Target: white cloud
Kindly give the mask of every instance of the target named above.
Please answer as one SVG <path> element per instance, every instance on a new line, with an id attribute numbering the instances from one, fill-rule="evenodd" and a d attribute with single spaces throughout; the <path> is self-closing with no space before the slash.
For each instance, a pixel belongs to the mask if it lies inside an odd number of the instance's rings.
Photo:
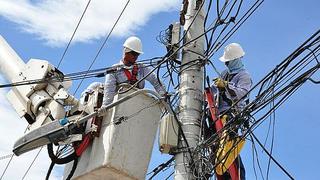
<path id="1" fill-rule="evenodd" d="M 48 44 L 54 46 L 60 46 L 68 42 L 87 2 L 82 0 L 73 1 L 67 0 L 44 0 L 40 1 L 36 0 L 0 0 L 0 15 L 10 21 L 14 22 L 22 31 L 36 35 L 40 39 L 44 40 Z M 103 37 L 109 31 L 125 4 L 127 0 L 119 0 L 115 1 L 107 0 L 92 0 L 88 10 L 79 28 L 75 37 L 74 42 L 86 42 Z M 113 34 L 115 36 L 125 36 L 132 33 L 140 28 L 149 20 L 151 16 L 159 12 L 179 9 L 180 0 L 131 0 L 128 7 Z M 0 136 L 0 157 L 12 153 L 12 148 L 15 141 L 22 136 L 27 124 L 25 120 L 19 118 L 15 111 L 5 98 L 6 91 L 0 88 L 0 113 L 1 117 Z M 35 150 L 17 157 L 14 157 L 3 179 L 21 179 L 39 150 Z M 50 163 L 45 147 L 31 169 L 25 179 L 44 179 Z M 3 159 L 0 164 L 0 173 L 2 173 L 9 159 Z M 62 178 L 54 175 L 63 173 L 53 172 L 50 179 L 60 179 Z M 0 75 L 0 84 L 6 83 Z"/>
<path id="2" fill-rule="evenodd" d="M 41 1 L 29 0 L 0 0 L 0 15 L 13 22 L 17 23 L 22 30 L 29 33 L 37 35 L 41 39 L 45 40 L 47 44 L 55 46 L 60 46 L 69 41 L 73 31 L 88 1 L 80 0 L 73 1 L 67 0 L 45 0 Z M 85 15 L 76 34 L 74 42 L 85 42 L 103 37 L 110 30 L 125 4 L 128 0 L 92 0 L 86 14 Z M 124 14 L 121 18 L 113 34 L 115 36 L 124 36 L 132 33 L 140 28 L 150 19 L 151 15 L 164 11 L 177 10 L 180 2 L 179 0 L 131 0 Z"/>
<path id="3" fill-rule="evenodd" d="M 12 154 L 12 148 L 15 141 L 22 136 L 27 125 L 27 122 L 24 120 L 19 118 L 17 114 L 7 100 L 5 96 L 7 92 L 0 88 L 0 113 L 1 117 L 0 136 L 0 157 L 10 154 Z M 28 168 L 39 150 L 38 149 L 27 153 L 20 156 L 14 156 L 11 162 L 2 179 L 5 180 L 18 179 L 22 179 Z M 46 148 L 44 147 L 33 165 L 24 179 L 40 180 L 44 179 L 45 176 L 51 161 L 48 157 Z M 9 161 L 9 158 L 1 160 L 0 166 L 0 177 Z M 60 179 L 62 178 L 53 175 L 57 173 L 52 173 L 51 179 Z M 3 78 L 0 75 L 0 83 L 3 84 L 4 82 Z"/>

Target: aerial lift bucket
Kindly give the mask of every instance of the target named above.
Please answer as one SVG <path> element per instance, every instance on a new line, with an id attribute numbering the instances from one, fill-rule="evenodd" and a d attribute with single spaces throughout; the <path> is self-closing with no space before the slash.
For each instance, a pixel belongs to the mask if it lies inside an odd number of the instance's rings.
<path id="1" fill-rule="evenodd" d="M 146 174 L 152 151 L 155 137 L 161 114 L 162 106 L 159 99 L 152 96 L 148 93 L 141 93 L 114 107 L 108 111 L 103 120 L 99 137 L 97 137 L 93 140 L 92 145 L 87 148 L 80 157 L 78 165 L 73 177 L 76 179 L 122 179 L 126 180 L 139 179 L 145 179 Z M 114 102 L 129 95 L 132 91 L 127 92 L 129 93 L 119 94 L 114 97 Z M 72 167 L 72 163 L 66 165 L 65 172 L 64 171 L 65 177 L 68 175 Z"/>

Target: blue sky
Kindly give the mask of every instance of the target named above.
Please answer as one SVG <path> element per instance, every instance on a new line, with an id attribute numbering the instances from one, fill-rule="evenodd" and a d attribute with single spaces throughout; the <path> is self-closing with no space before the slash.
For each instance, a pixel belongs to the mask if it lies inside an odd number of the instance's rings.
<path id="1" fill-rule="evenodd" d="M 317 0 L 293 1 L 277 1 L 265 1 L 262 5 L 254 14 L 236 33 L 228 42 L 237 42 L 242 45 L 246 53 L 244 61 L 247 68 L 251 73 L 255 83 L 259 80 L 286 57 L 320 27 L 320 15 L 318 11 L 320 4 Z M 320 137 L 318 131 L 320 124 L 318 115 L 320 98 L 319 93 L 320 87 L 311 83 L 307 83 L 294 94 L 276 113 L 275 137 L 274 146 L 274 157 L 297 179 L 317 179 L 317 165 L 320 158 L 316 153 L 320 145 L 318 141 Z M 14 3 L 4 0 L 0 4 L 0 33 L 16 51 L 26 63 L 31 58 L 48 60 L 52 64 L 57 65 L 61 57 L 67 41 L 85 4 L 81 4 L 77 11 L 66 12 L 70 18 L 60 18 L 57 14 L 63 16 L 62 11 L 58 13 L 45 10 L 51 6 L 42 6 L 43 13 L 39 15 L 30 10 L 30 17 L 44 16 L 48 19 L 56 17 L 54 23 L 63 22 L 54 26 L 60 27 L 54 31 L 50 30 L 51 24 L 40 18 L 31 19 L 25 18 L 28 14 L 18 15 L 22 10 L 13 6 L 18 5 L 30 9 L 31 4 L 35 9 L 40 1 L 33 2 L 25 0 L 20 0 Z M 139 0 L 137 5 L 132 1 L 134 7 L 130 8 L 126 17 L 119 22 L 124 21 L 108 41 L 106 46 L 94 65 L 93 69 L 109 66 L 118 62 L 122 55 L 122 44 L 127 36 L 136 35 L 142 39 L 144 46 L 144 52 L 140 59 L 163 55 L 165 51 L 164 47 L 156 41 L 156 36 L 171 23 L 179 19 L 180 1 L 157 1 L 151 2 Z M 86 70 L 91 62 L 102 42 L 102 38 L 116 17 L 109 17 L 94 19 L 97 17 L 92 14 L 89 25 L 81 30 L 75 42 L 70 48 L 61 65 L 60 71 L 68 73 Z M 1 127 L 1 132 L 7 132 L 6 129 L 15 128 L 9 132 L 13 140 L 1 140 L 0 156 L 8 154 L 13 143 L 22 133 L 27 123 L 10 114 L 12 121 L 8 122 L 6 118 L 1 121 L 6 121 Z M 255 179 L 252 164 L 251 145 L 248 141 L 242 155 L 246 167 L 248 179 Z M 43 165 L 30 170 L 30 179 L 43 179 L 48 166 Z M 169 156 L 161 156 L 155 146 L 150 168 L 154 167 L 164 161 Z M 269 179 L 289 179 L 272 163 Z M 256 133 L 261 140 L 265 139 L 268 127 L 268 121 L 258 128 Z M 224 67 L 218 60 L 222 52 L 218 51 L 212 60 L 221 72 Z M 124 1 L 107 6 L 106 9 L 114 6 L 112 13 L 118 15 Z M 259 155 L 263 170 L 266 170 L 267 158 L 258 147 Z M 4 100 L 1 104 L 1 113 L 13 113 Z M 13 164 L 4 179 L 11 179 L 17 166 Z M 94 81 L 105 81 L 101 79 L 91 79 L 84 82 L 80 89 L 84 89 L 88 84 Z M 11 13 L 1 7 L 8 6 L 17 12 Z M 15 177 L 20 180 L 26 170 L 21 168 L 21 173 Z M 32 158 L 36 155 L 26 154 L 29 158 L 26 164 L 30 164 Z M 209 75 L 213 78 L 216 74 L 209 67 Z M 75 89 L 79 82 L 74 82 L 71 92 Z M 59 180 L 59 169 L 55 172 Z M 163 179 L 164 175 L 158 175 L 158 179 Z M 5 169 L 0 166 L 0 172 Z M 46 152 L 41 156 L 45 158 Z M 257 179 L 263 179 L 259 175 Z M 67 21 L 62 19 L 72 19 Z M 36 23 L 40 21 L 42 25 Z M 320 77 L 318 73 L 315 77 Z M 40 30 L 45 32 L 39 33 Z"/>

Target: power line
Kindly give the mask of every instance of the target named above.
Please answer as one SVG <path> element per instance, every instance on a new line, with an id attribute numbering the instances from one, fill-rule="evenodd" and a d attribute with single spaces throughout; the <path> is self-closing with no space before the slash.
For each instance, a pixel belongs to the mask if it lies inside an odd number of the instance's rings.
<path id="1" fill-rule="evenodd" d="M 146 75 L 146 76 L 138 81 L 128 89 L 125 91 L 119 93 L 124 93 L 128 91 L 134 87 L 135 86 L 142 81 L 152 73 L 159 67 L 164 63 L 170 60 L 170 56 L 171 57 L 181 49 L 187 45 L 195 41 L 205 35 L 209 32 L 215 29 L 216 27 L 217 26 L 210 28 L 203 33 L 198 36 L 182 45 L 173 52 L 169 51 L 168 52 L 166 55 L 164 55 L 162 59 L 164 59 L 153 69 L 152 69 L 150 73 Z M 178 42 L 179 43 L 183 40 L 193 23 L 196 16 L 198 16 L 199 13 L 201 8 L 204 4 L 204 2 L 202 2 L 200 6 L 200 7 L 196 13 L 194 18 L 189 27 L 184 33 L 182 37 Z M 253 11 L 249 16 L 258 8 L 256 7 Z M 259 7 L 261 4 L 261 3 L 257 6 Z M 245 20 L 249 18 L 247 16 L 247 18 Z M 256 4 L 252 5 L 255 6 Z M 249 12 L 251 10 L 250 8 Z M 229 38 L 231 36 L 230 34 Z M 168 53 L 172 52 L 171 53 L 171 54 Z M 239 10 L 238 8 L 238 10 L 237 13 Z M 261 0 L 257 0 L 259 1 Z"/>
<path id="2" fill-rule="evenodd" d="M 180 46 L 178 50 L 182 48 L 187 45 L 187 44 L 192 42 L 200 38 L 201 36 L 205 35 L 209 32 L 215 30 L 216 27 L 220 25 L 221 24 L 216 24 L 215 26 L 207 30 L 202 34 L 195 38 L 189 42 L 187 42 L 181 46 Z M 242 2 L 241 0 L 239 7 L 238 7 L 236 15 L 238 15 Z M 168 61 L 169 59 L 168 57 L 166 60 L 164 59 L 163 61 Z M 254 12 L 256 10 L 255 8 Z M 252 14 L 251 12 L 250 16 Z M 245 21 L 247 19 L 246 17 Z M 236 28 L 235 32 L 237 30 Z M 169 54 L 165 55 L 168 56 L 168 55 Z M 191 64 L 190 68 L 192 66 Z M 173 52 L 172 54 L 174 54 Z M 165 58 L 165 56 L 163 57 Z M 231 13 L 231 10 L 230 11 Z"/>
<path id="3" fill-rule="evenodd" d="M 78 75 L 74 75 L 73 78 L 75 78 L 76 80 L 76 78 L 80 79 L 81 78 L 82 80 L 75 92 L 74 94 L 76 93 L 81 84 L 83 80 L 83 79 L 87 78 L 87 75 L 89 75 L 89 77 L 95 77 L 92 75 L 98 75 L 96 74 L 88 74 L 90 69 L 100 53 L 100 52 L 108 39 L 112 32 L 113 28 L 112 30 L 107 37 L 105 41 L 99 50 L 97 54 L 89 68 L 86 72 L 83 77 L 80 77 L 84 74 L 79 75 L 78 73 Z M 166 62 L 168 62 L 169 58 L 165 59 L 166 57 L 165 55 L 163 58 L 163 63 Z M 161 63 L 160 66 L 157 66 L 153 69 L 155 70 L 160 68 L 161 67 Z M 122 13 L 123 13 L 122 11 L 117 21 L 120 19 Z M 129 0 L 126 5 L 124 9 L 125 9 L 130 0 Z M 27 172 L 28 172 L 31 166 L 30 166 Z M 237 29 L 231 34 L 232 35 Z M 114 26 L 113 29 L 116 26 L 114 24 Z M 60 66 L 60 62 L 61 62 L 60 60 L 59 64 Z M 239 9 L 238 10 L 241 8 L 239 6 Z M 185 46 L 184 44 L 182 47 Z M 207 33 L 203 34 L 206 35 L 206 34 Z M 225 38 L 227 36 L 226 34 Z M 230 37 L 229 35 L 228 39 Z M 72 41 L 68 42 L 70 43 Z M 220 46 L 219 49 L 221 46 L 220 44 Z M 63 58 L 62 56 L 62 58 L 61 61 Z M 238 11 L 236 12 L 238 13 Z M 69 47 L 69 43 L 68 45 Z M 272 100 L 274 100 L 273 98 Z M 100 73 L 101 75 L 101 72 Z"/>
<path id="4" fill-rule="evenodd" d="M 270 102 L 270 97 L 268 101 L 264 100 L 263 99 L 266 94 L 266 93 L 270 92 L 271 88 L 274 88 L 275 84 L 274 83 L 270 85 L 267 89 L 263 91 L 264 86 L 265 88 L 265 83 L 273 79 L 276 75 L 278 81 L 282 79 L 292 71 L 292 68 L 288 70 L 287 69 L 287 68 L 293 61 L 295 59 L 299 56 L 304 52 L 306 48 L 304 47 L 310 47 L 310 44 L 314 44 L 312 43 L 316 41 L 312 39 L 320 39 L 317 36 L 320 32 L 319 30 L 314 34 L 307 40 L 301 45 L 291 54 L 271 71 L 261 80 L 249 90 L 249 91 L 245 96 L 252 92 L 255 89 L 260 87 L 260 89 L 258 95 L 255 100 L 252 101 L 245 109 L 245 111 L 252 111 L 263 108 L 262 104 L 266 104 Z M 275 95 L 278 97 L 286 91 L 283 90 Z M 318 65 L 309 70 L 313 71 L 317 70 Z M 299 64 L 304 61 L 302 60 L 308 57 L 306 54 L 298 64 Z M 306 76 L 306 72 L 302 77 L 296 79 L 300 79 L 305 76 Z M 282 74 L 284 74 L 281 79 L 278 77 Z M 235 102 L 236 105 L 241 99 L 242 101 L 242 98 Z M 288 89 L 292 86 L 287 86 L 287 87 L 283 89 Z M 316 49 L 320 49 L 320 47 L 316 47 Z M 232 105 L 232 107 L 230 109 L 234 107 Z M 259 105 L 257 104 L 260 103 Z"/>
<path id="5" fill-rule="evenodd" d="M 0 179 L 1 180 L 7 170 L 7 169 L 9 166 L 14 156 L 14 154 L 11 154 L 10 157 L 10 159 L 6 166 L 4 171 L 1 176 Z M 29 127 L 27 127 L 24 132 L 25 134 L 26 132 L 28 128 Z M 3 156 L 3 158 L 5 158 L 10 155 L 5 155 L 7 156 Z"/>
<path id="6" fill-rule="evenodd" d="M 91 1 L 92 0 L 89 0 L 80 18 L 80 19 L 77 24 L 76 28 L 75 28 L 71 37 L 68 43 L 66 48 L 65 49 L 61 58 L 57 66 L 58 69 L 60 65 L 65 56 L 66 53 L 71 43 L 78 28 L 84 16 Z"/>
<path id="7" fill-rule="evenodd" d="M 213 49 L 209 50 L 212 52 L 208 53 L 208 59 L 209 59 L 213 56 L 214 52 L 221 48 L 228 39 L 240 28 L 243 24 L 260 6 L 264 1 L 265 0 L 257 0 L 249 9 L 239 20 L 230 30 L 221 40 L 221 41 L 215 45 Z M 241 5 L 240 3 L 240 5 L 239 8 Z"/>
<path id="8" fill-rule="evenodd" d="M 113 31 L 120 19 L 127 7 L 130 1 L 131 0 L 128 0 L 125 5 L 117 19 L 110 31 L 107 35 L 105 39 L 97 53 L 89 67 L 87 71 L 89 72 L 89 71 L 98 57 L 106 43 Z M 73 94 L 74 96 L 80 87 L 86 75 L 84 75 L 82 80 L 81 81 Z"/>
<path id="9" fill-rule="evenodd" d="M 169 175 L 165 180 L 168 180 L 174 173 L 174 171 L 170 174 Z"/>
<path id="10" fill-rule="evenodd" d="M 6 172 L 14 156 L 14 154 L 12 154 L 9 161 L 8 162 L 5 168 L 5 169 L 2 174 L 0 178 L 0 180 L 2 180 L 2 179 Z"/>
<path id="11" fill-rule="evenodd" d="M 27 170 L 22 178 L 22 180 L 24 179 L 30 170 L 35 161 L 39 155 L 43 147 L 43 145 L 39 150 L 38 152 L 29 166 Z"/>
<path id="12" fill-rule="evenodd" d="M 65 73 L 64 78 L 58 77 L 53 77 L 42 79 L 38 79 L 23 81 L 16 82 L 5 84 L 0 85 L 0 88 L 4 88 L 18 86 L 35 84 L 46 83 L 61 82 L 74 80 L 78 80 L 83 78 L 87 79 L 88 78 L 99 77 L 103 76 L 107 73 L 111 73 L 117 69 L 118 68 L 123 66 L 125 65 L 120 65 L 118 66 L 114 66 L 87 71 L 83 71 L 72 73 L 66 74 Z M 153 57 L 155 58 L 146 59 L 138 62 L 137 64 L 147 64 L 142 62 L 146 62 L 149 61 L 151 62 L 144 67 L 148 67 L 156 65 L 159 63 L 157 61 L 153 62 L 152 61 L 156 59 L 159 59 L 159 57 Z"/>
<path id="13" fill-rule="evenodd" d="M 252 136 L 251 138 L 251 143 L 252 157 L 252 164 L 253 170 L 255 177 L 256 180 L 258 180 L 256 168 L 255 163 L 255 151 L 254 150 L 255 146 Z"/>
<path id="14" fill-rule="evenodd" d="M 275 110 L 270 116 L 270 126 L 272 121 L 272 133 L 271 146 L 270 153 L 272 156 L 274 144 L 275 132 L 275 127 L 276 115 Z M 268 163 L 267 170 L 266 179 L 268 180 L 269 176 L 270 168 L 271 158 L 269 158 Z M 273 99 L 271 106 L 271 108 L 274 108 L 274 101 Z M 274 91 L 273 94 L 274 96 Z"/>
<path id="15" fill-rule="evenodd" d="M 148 178 L 148 180 L 150 180 L 154 177 L 160 172 L 167 167 L 171 165 L 170 164 L 174 161 L 174 157 L 170 158 L 167 162 L 161 164 L 155 168 L 149 173 L 146 175 L 153 173 L 151 177 Z"/>
<path id="16" fill-rule="evenodd" d="M 253 133 L 251 130 L 250 133 L 252 136 L 263 150 L 270 158 L 286 175 L 291 179 L 294 180 L 294 179 L 290 174 L 289 172 L 285 170 L 283 166 L 273 157 L 263 145 L 259 140 Z"/>
<path id="17" fill-rule="evenodd" d="M 242 136 L 245 137 L 257 127 L 261 124 L 264 119 L 274 114 L 275 110 L 283 104 L 294 92 L 316 72 L 320 67 L 320 65 L 317 60 L 317 64 L 304 72 L 300 75 L 297 74 L 304 70 L 308 64 L 319 56 L 318 50 L 320 49 L 320 46 L 317 46 L 318 40 L 320 38 L 313 34 L 308 40 L 286 59 L 282 62 L 273 70 L 262 80 L 258 83 L 261 88 L 261 90 L 255 100 L 245 107 L 243 111 L 237 113 L 241 114 L 236 115 L 228 122 L 222 130 L 217 132 L 198 146 L 199 150 L 213 145 L 218 143 L 219 139 L 217 135 L 223 131 L 227 131 L 234 127 L 240 127 L 245 121 L 250 119 L 252 115 L 253 115 L 260 111 L 264 108 L 269 104 L 273 102 L 272 107 L 269 111 L 264 114 L 249 127 Z M 292 63 L 294 59 L 299 58 L 302 56 L 298 63 Z M 308 48 L 311 52 L 306 54 L 304 53 Z M 251 93 L 252 89 L 259 87 L 256 85 L 247 93 Z M 235 119 L 240 118 L 239 117 L 243 118 L 240 122 Z M 275 104 L 275 100 L 279 98 L 281 99 L 276 102 Z M 259 161 L 257 161 L 259 168 L 260 169 Z M 282 83 L 285 79 L 287 82 Z M 236 104 L 240 101 L 238 101 L 233 104 Z M 249 113 L 254 112 L 254 114 Z M 320 32 L 318 31 L 316 34 Z M 278 88 L 280 84 L 280 88 Z M 229 110 L 231 110 L 232 106 Z"/>
<path id="18" fill-rule="evenodd" d="M 263 180 L 265 179 L 263 175 L 262 169 L 260 164 L 259 157 L 256 146 L 254 140 L 251 133 L 250 135 L 249 133 L 249 135 L 251 139 L 252 144 L 253 158 L 253 164 L 255 176 L 257 177 L 257 176 L 256 172 L 255 167 L 255 159 L 258 167 L 259 171 L 259 172 Z M 256 159 L 255 158 L 254 160 L 254 154 L 256 157 Z"/>

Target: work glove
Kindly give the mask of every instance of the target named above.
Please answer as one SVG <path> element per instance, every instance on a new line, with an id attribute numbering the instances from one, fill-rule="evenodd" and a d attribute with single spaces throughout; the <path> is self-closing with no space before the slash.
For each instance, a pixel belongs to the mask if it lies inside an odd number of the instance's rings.
<path id="1" fill-rule="evenodd" d="M 215 84 L 217 88 L 221 91 L 221 90 L 225 90 L 227 87 L 228 86 L 228 82 L 220 78 L 216 78 L 218 79 L 215 79 Z"/>

